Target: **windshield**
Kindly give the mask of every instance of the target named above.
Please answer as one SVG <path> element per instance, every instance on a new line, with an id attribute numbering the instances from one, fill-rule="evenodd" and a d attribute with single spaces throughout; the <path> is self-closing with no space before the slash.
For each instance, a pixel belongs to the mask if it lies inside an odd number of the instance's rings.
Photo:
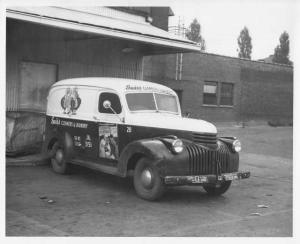
<path id="1" fill-rule="evenodd" d="M 155 93 L 128 93 L 130 94 L 126 94 L 126 98 L 129 109 L 132 111 L 150 110 L 155 111 L 162 111 L 169 112 L 178 113 L 178 107 L 176 97 L 172 95 Z"/>

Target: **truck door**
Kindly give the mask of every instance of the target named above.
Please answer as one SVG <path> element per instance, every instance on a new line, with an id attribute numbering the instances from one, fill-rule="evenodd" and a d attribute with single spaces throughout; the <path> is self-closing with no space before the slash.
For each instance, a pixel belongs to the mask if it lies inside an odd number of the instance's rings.
<path id="1" fill-rule="evenodd" d="M 98 157 L 101 161 L 112 162 L 116 163 L 119 157 L 119 144 L 120 140 L 119 135 L 119 127 L 122 122 L 124 115 L 120 99 L 117 93 L 110 91 L 102 91 L 99 95 L 98 112 L 99 112 L 98 135 L 99 140 L 98 153 Z"/>

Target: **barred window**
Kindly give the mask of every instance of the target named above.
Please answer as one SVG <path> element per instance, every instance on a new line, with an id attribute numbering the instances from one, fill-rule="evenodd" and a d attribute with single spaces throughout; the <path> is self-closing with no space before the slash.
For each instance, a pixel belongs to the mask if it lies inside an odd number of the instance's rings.
<path id="1" fill-rule="evenodd" d="M 203 104 L 208 105 L 217 105 L 217 82 L 205 82 L 203 92 Z"/>

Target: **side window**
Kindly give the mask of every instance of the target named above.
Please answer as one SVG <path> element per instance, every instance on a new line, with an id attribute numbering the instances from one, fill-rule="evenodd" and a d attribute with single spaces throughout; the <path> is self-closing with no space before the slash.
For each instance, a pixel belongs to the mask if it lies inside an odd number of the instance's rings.
<path id="1" fill-rule="evenodd" d="M 118 114 L 120 114 L 122 110 L 122 109 L 121 105 L 120 100 L 117 94 L 108 92 L 104 92 L 100 94 L 98 108 L 99 112 L 102 113 L 113 114 L 113 111 L 110 109 L 108 108 L 107 110 L 103 105 L 104 101 L 110 101 L 112 109 Z"/>

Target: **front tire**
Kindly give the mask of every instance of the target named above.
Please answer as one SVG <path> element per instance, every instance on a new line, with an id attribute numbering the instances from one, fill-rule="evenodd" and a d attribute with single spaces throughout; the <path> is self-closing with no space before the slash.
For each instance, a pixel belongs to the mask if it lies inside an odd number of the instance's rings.
<path id="1" fill-rule="evenodd" d="M 58 143 L 54 143 L 56 144 L 53 147 L 54 153 L 51 159 L 51 163 L 53 171 L 60 174 L 66 174 L 70 173 L 70 165 L 66 162 L 64 149 Z"/>
<path id="2" fill-rule="evenodd" d="M 218 196 L 223 194 L 230 188 L 231 182 L 232 181 L 226 181 L 224 182 L 212 185 L 204 185 L 203 187 L 206 192 L 210 195 L 214 196 Z"/>
<path id="3" fill-rule="evenodd" d="M 143 199 L 153 201 L 159 199 L 163 194 L 165 190 L 165 186 L 162 179 L 159 175 L 157 168 L 153 165 L 149 159 L 145 158 L 141 158 L 137 163 L 134 172 L 134 185 L 137 195 Z"/>

